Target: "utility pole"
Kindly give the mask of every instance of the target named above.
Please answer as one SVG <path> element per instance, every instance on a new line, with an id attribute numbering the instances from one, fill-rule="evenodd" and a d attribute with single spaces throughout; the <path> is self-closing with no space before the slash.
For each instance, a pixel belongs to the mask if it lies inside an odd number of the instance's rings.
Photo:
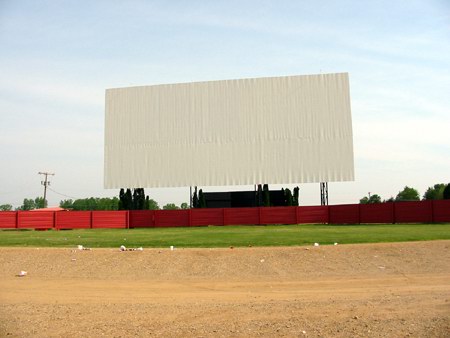
<path id="1" fill-rule="evenodd" d="M 44 172 L 40 172 L 37 174 L 42 175 L 46 176 L 45 177 L 44 181 L 41 181 L 41 185 L 45 186 L 44 187 L 44 196 L 43 194 L 44 202 L 44 208 L 48 207 L 47 206 L 46 198 L 46 194 L 47 186 L 51 185 L 50 184 L 50 181 L 48 181 L 48 176 L 53 175 L 51 176 L 55 175 L 54 173 Z"/>

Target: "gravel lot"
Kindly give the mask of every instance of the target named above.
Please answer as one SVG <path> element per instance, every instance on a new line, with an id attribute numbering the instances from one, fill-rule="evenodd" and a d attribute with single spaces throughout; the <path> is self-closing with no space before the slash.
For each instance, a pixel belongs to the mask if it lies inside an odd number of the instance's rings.
<path id="1" fill-rule="evenodd" d="M 450 241 L 430 241 L 425 242 L 269 248 L 185 249 L 149 249 L 121 252 L 117 249 L 97 249 L 82 251 L 74 249 L 24 248 L 0 248 L 0 337 L 139 337 L 156 336 L 179 337 L 244 337 L 267 336 L 306 337 L 450 337 Z M 16 277 L 21 270 L 28 271 L 25 277 Z"/>

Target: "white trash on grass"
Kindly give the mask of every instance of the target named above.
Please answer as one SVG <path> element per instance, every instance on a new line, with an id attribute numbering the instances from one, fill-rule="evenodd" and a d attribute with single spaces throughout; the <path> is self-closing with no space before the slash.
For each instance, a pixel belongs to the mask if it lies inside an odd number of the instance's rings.
<path id="1" fill-rule="evenodd" d="M 317 243 L 314 243 L 315 248 L 316 247 L 319 247 L 320 244 L 316 242 Z"/>

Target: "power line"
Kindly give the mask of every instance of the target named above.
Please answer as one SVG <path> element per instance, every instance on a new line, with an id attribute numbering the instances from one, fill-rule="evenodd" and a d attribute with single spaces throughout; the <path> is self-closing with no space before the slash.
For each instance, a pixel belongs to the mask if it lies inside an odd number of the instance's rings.
<path id="1" fill-rule="evenodd" d="M 49 190 L 61 196 L 63 196 L 74 200 L 78 199 L 78 198 L 71 196 L 60 193 L 54 190 L 49 187 L 48 188 Z"/>

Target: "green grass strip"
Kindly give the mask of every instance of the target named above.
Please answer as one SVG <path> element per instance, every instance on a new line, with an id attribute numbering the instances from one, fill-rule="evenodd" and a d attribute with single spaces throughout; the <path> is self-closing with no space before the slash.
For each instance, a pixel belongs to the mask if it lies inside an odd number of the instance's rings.
<path id="1" fill-rule="evenodd" d="M 337 243 L 341 244 L 415 241 L 436 240 L 450 239 L 450 224 L 419 224 L 333 225 L 280 225 L 258 226 L 222 226 L 179 228 L 108 229 L 103 229 L 47 231 L 0 230 L 0 246 L 33 247 L 75 247 L 80 244 L 91 248 L 110 247 L 114 248 L 123 245 L 127 247 L 168 247 L 172 245 L 179 247 L 211 248 L 215 247 L 272 246 L 293 246 L 310 245 L 317 242 L 323 245 Z"/>

